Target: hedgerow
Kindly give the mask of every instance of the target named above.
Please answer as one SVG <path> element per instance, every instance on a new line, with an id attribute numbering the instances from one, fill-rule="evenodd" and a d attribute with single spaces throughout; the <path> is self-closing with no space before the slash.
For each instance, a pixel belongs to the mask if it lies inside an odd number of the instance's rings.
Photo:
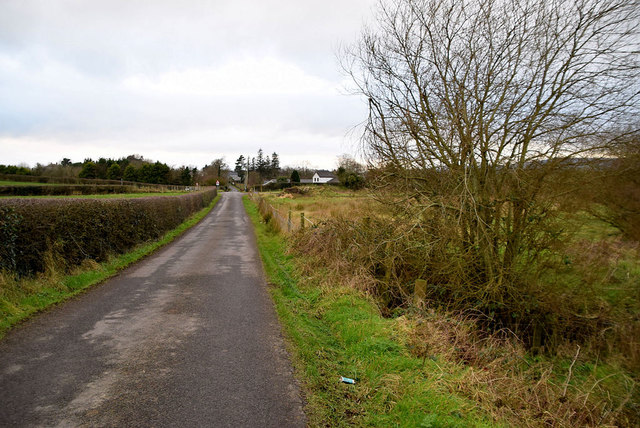
<path id="1" fill-rule="evenodd" d="M 8 199 L 0 200 L 0 268 L 12 271 L 20 275 L 27 275 L 44 271 L 48 260 L 57 260 L 67 267 L 77 266 L 87 259 L 102 261 L 110 254 L 124 252 L 138 244 L 158 237 L 179 224 L 192 214 L 209 204 L 215 198 L 217 191 L 213 190 L 178 196 L 154 197 L 127 199 Z"/>
<path id="2" fill-rule="evenodd" d="M 48 196 L 71 195 L 79 195 L 116 194 L 131 193 L 140 192 L 139 187 L 122 185 L 39 185 L 17 186 L 0 186 L 0 196 Z"/>

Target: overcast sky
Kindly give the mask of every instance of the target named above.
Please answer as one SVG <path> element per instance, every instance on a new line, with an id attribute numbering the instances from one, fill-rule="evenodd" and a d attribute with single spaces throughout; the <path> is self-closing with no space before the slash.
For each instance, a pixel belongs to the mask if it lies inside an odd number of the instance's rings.
<path id="1" fill-rule="evenodd" d="M 371 16 L 372 0 L 0 0 L 0 164 L 59 162 L 64 156 L 80 162 L 86 157 L 120 157 L 135 153 L 176 166 L 185 164 L 201 167 L 222 155 L 231 166 L 240 154 L 254 156 L 258 149 L 279 154 L 283 165 L 298 165 L 306 161 L 310 167 L 334 168 L 338 154 L 355 152 L 358 134 L 349 131 L 366 117 L 366 105 L 359 97 L 344 95 L 348 81 L 338 67 L 337 48 L 355 41 L 364 22 Z"/>

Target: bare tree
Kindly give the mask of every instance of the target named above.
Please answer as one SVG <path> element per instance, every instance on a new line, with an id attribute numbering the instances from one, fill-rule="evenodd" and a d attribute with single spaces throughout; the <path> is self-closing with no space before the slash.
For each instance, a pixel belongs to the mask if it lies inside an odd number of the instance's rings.
<path id="1" fill-rule="evenodd" d="M 375 26 L 365 29 L 359 42 L 345 51 L 342 64 L 352 77 L 360 93 L 368 99 L 369 111 L 363 142 L 372 163 L 384 171 L 382 184 L 395 186 L 392 194 L 403 212 L 424 220 L 418 227 L 429 228 L 431 257 L 438 250 L 455 265 L 461 283 L 474 285 L 476 296 L 500 304 L 513 289 L 508 288 L 544 249 L 553 235 L 543 227 L 553 212 L 553 182 L 557 169 L 575 164 L 575 159 L 601 154 L 611 142 L 602 138 L 609 126 L 625 127 L 638 112 L 639 89 L 638 34 L 638 0 L 392 0 L 380 3 Z"/>

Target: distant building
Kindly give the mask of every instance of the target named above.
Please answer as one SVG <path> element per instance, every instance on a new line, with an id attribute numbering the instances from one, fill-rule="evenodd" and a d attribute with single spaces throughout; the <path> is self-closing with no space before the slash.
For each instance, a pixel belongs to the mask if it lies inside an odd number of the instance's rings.
<path id="1" fill-rule="evenodd" d="M 331 172 L 327 170 L 319 170 L 314 173 L 312 180 L 312 183 L 317 184 L 335 184 L 339 183 L 337 176 Z"/>
<path id="2" fill-rule="evenodd" d="M 239 182 L 242 180 L 238 173 L 234 171 L 231 171 L 228 176 L 229 180 L 233 181 L 234 182 Z"/>

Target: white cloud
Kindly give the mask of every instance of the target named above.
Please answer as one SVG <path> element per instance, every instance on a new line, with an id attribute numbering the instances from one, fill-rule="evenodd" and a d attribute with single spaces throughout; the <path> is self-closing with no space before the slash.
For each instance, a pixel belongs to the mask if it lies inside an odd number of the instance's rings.
<path id="1" fill-rule="evenodd" d="M 271 57 L 259 58 L 248 57 L 240 59 L 233 59 L 216 67 L 198 68 L 193 68 L 177 71 L 169 71 L 156 76 L 138 74 L 124 79 L 124 85 L 127 89 L 148 94 L 169 94 L 203 96 L 221 96 L 250 95 L 254 96 L 277 95 L 324 95 L 337 91 L 334 83 L 325 80 L 308 74 L 295 64 Z"/>
<path id="2" fill-rule="evenodd" d="M 203 164 L 203 160 L 224 154 L 229 158 L 256 152 L 258 148 L 279 153 L 284 163 L 315 159 L 321 167 L 333 167 L 336 155 L 350 150 L 351 140 L 347 132 L 365 117 L 364 103 L 355 98 L 338 94 L 344 78 L 336 66 L 335 49 L 339 43 L 351 43 L 374 0 L 238 0 L 232 1 L 178 0 L 66 0 L 62 1 L 0 0 L 0 163 L 49 163 L 68 156 L 75 160 L 98 156 L 116 157 L 136 153 L 168 163 Z"/>

